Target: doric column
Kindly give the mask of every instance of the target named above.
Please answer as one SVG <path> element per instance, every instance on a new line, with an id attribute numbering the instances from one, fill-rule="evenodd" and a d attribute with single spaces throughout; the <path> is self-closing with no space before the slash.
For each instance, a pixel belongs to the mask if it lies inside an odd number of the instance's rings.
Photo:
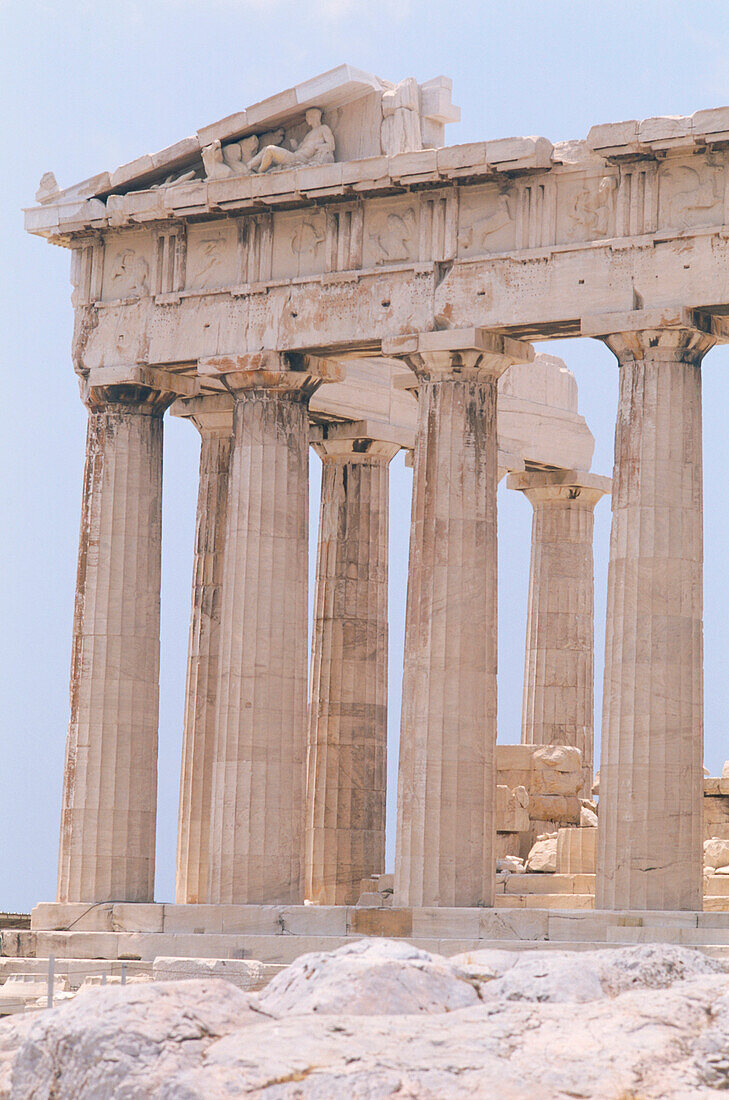
<path id="1" fill-rule="evenodd" d="M 157 767 L 163 413 L 176 394 L 161 388 L 168 376 L 144 368 L 114 369 L 94 371 L 82 385 L 82 395 L 89 409 L 70 685 L 71 714 L 66 751 L 57 897 L 60 902 L 153 901 L 154 891 Z M 116 384 L 97 384 L 112 373 Z"/>
<path id="2" fill-rule="evenodd" d="M 595 505 L 610 488 L 610 479 L 572 470 L 549 470 L 509 475 L 508 488 L 521 491 L 532 504 L 533 512 L 521 739 L 523 744 L 559 744 L 577 747 L 581 750 L 587 793 L 592 784 L 594 716 L 594 598 L 593 525 Z"/>
<path id="3" fill-rule="evenodd" d="M 528 345 L 478 329 L 441 331 L 394 339 L 383 345 L 383 354 L 402 357 L 417 375 L 418 411 L 408 584 L 399 772 L 395 891 L 397 905 L 477 906 L 493 904 L 494 847 L 497 631 L 496 481 L 497 477 L 496 398 L 498 377 L 511 363 L 529 361 L 534 353 Z"/>
<path id="4" fill-rule="evenodd" d="M 229 394 L 212 394 L 208 396 L 177 400 L 170 410 L 172 414 L 190 419 L 200 432 L 201 443 L 193 570 L 191 615 L 188 653 L 180 792 L 175 896 L 177 903 L 205 903 L 208 895 L 210 825 L 219 664 L 221 593 L 234 401 Z"/>
<path id="5" fill-rule="evenodd" d="M 703 675 L 702 662 L 702 479 L 701 360 L 714 341 L 696 328 L 647 328 L 637 315 L 641 331 L 624 331 L 603 337 L 620 362 L 620 388 L 616 430 L 607 615 L 596 907 L 608 909 L 699 910 L 702 906 Z"/>
<path id="6" fill-rule="evenodd" d="M 213 767 L 209 900 L 214 903 L 296 903 L 302 900 L 305 753 L 307 706 L 308 456 L 309 439 L 308 400 L 327 374 L 327 365 L 301 356 L 265 352 L 255 355 L 214 359 L 200 364 L 201 371 L 222 376 L 235 401 L 221 600 L 220 659 L 215 757 Z"/>
<path id="7" fill-rule="evenodd" d="M 401 446 L 386 424 L 357 423 L 320 428 L 314 447 L 323 462 L 312 647 L 307 776 L 305 897 L 320 904 L 356 904 L 362 878 L 384 872 L 387 715 L 389 463 Z"/>

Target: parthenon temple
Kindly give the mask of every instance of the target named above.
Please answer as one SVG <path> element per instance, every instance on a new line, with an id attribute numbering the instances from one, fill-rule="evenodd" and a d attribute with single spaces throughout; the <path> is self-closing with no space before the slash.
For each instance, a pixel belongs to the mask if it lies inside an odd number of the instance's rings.
<path id="1" fill-rule="evenodd" d="M 26 216 L 26 230 L 71 250 L 74 367 L 88 415 L 57 897 L 33 911 L 33 950 L 79 951 L 78 934 L 127 935 L 126 949 L 146 958 L 146 937 L 174 935 L 157 954 L 232 954 L 284 929 L 302 937 L 373 934 L 497 941 L 493 921 L 508 905 L 538 910 L 531 887 L 560 909 L 581 907 L 588 941 L 617 914 L 685 911 L 703 918 L 705 838 L 729 836 L 729 809 L 705 816 L 729 791 L 729 776 L 705 785 L 703 768 L 702 499 L 701 363 L 715 345 L 729 339 L 729 108 L 593 126 L 585 138 L 555 144 L 541 136 L 447 145 L 445 127 L 460 118 L 449 79 L 387 81 L 344 65 L 198 130 L 194 136 L 64 190 L 48 172 Z M 191 421 L 201 440 L 181 777 L 175 904 L 155 904 L 163 426 L 166 413 Z M 501 477 L 533 506 L 521 745 L 496 745 L 497 611 L 497 485 Z M 394 877 L 385 875 L 389 463 L 403 449 L 413 468 Z M 579 411 L 576 381 L 563 362 L 534 348 L 541 339 L 593 337 L 613 351 L 618 402 L 613 480 L 592 471 L 593 436 Z M 593 760 L 593 513 L 603 495 L 612 507 L 600 756 Z M 311 650 L 308 643 L 309 448 L 323 461 Z"/>

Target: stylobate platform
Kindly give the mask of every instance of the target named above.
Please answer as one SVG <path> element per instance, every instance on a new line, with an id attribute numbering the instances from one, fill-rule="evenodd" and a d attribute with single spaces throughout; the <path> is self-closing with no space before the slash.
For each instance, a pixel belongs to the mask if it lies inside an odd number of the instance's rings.
<path id="1" fill-rule="evenodd" d="M 0 931 L 0 956 L 29 959 L 53 956 L 62 959 L 151 960 L 160 956 L 211 958 L 247 958 L 274 963 L 288 963 L 303 953 L 336 949 L 353 939 L 371 935 L 403 939 L 421 948 L 448 955 L 489 947 L 571 949 L 648 942 L 678 943 L 729 956 L 729 912 L 602 911 L 547 908 L 388 908 L 251 905 L 195 905 L 108 903 L 94 904 L 40 904 L 33 910 L 30 930 L 11 929 Z"/>

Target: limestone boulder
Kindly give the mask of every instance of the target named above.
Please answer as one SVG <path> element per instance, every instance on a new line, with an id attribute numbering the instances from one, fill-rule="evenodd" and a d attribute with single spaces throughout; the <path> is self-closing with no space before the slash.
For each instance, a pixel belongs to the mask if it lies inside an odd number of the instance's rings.
<path id="1" fill-rule="evenodd" d="M 526 788 L 521 785 L 511 789 L 507 785 L 498 784 L 496 790 L 496 832 L 517 833 L 529 830 L 529 794 Z"/>
<path id="2" fill-rule="evenodd" d="M 597 814 L 590 808 L 582 804 L 580 812 L 580 826 L 582 827 L 597 828 L 598 824 Z"/>
<path id="3" fill-rule="evenodd" d="M 478 1003 L 478 994 L 470 978 L 446 959 L 415 948 L 403 941 L 363 939 L 346 945 L 336 951 L 310 954 L 301 957 L 274 978 L 260 995 L 259 1003 L 265 1012 L 277 1016 L 304 1013 L 366 1015 L 374 1014 L 386 1007 L 388 1014 L 446 1012 Z"/>
<path id="4" fill-rule="evenodd" d="M 0 1100 L 104 1100 L 115 1097 L 131 1100 L 224 1100 L 247 1095 L 278 1100 L 328 1100 L 332 1097 L 384 1098 L 398 1096 L 460 1100 L 464 1097 L 498 1096 L 500 1100 L 560 1100 L 568 1095 L 590 1100 L 634 1096 L 646 1100 L 678 1100 L 725 1093 L 729 1085 L 729 978 L 720 963 L 690 949 L 666 945 L 643 945 L 591 952 L 478 951 L 449 960 L 419 952 L 433 1000 L 443 978 L 426 964 L 449 970 L 458 983 L 467 972 L 482 998 L 452 1011 L 389 1013 L 392 984 L 384 972 L 367 1014 L 290 1012 L 272 1019 L 262 1008 L 263 994 L 245 994 L 226 982 L 210 979 L 87 991 L 67 1006 L 0 1024 Z M 344 972 L 351 960 L 339 951 L 335 954 Z"/>
<path id="5" fill-rule="evenodd" d="M 524 860 L 517 856 L 508 856 L 496 860 L 496 869 L 497 873 L 524 873 Z"/>
<path id="6" fill-rule="evenodd" d="M 527 873 L 555 873 L 557 869 L 557 835 L 544 839 L 538 839 L 530 851 L 526 861 L 525 869 Z"/>
<path id="7" fill-rule="evenodd" d="M 260 1014 L 251 1007 L 251 997 L 225 981 L 209 980 L 90 988 L 60 1007 L 34 1014 L 31 1026 L 20 1036 L 23 1040 L 12 1067 L 11 1100 L 50 1096 L 57 1100 L 80 1100 L 84 1098 L 162 1096 L 165 1083 L 187 1067 L 196 1066 L 209 1045 L 217 1039 L 260 1020 Z M 0 1026 L 0 1050 L 3 1042 Z"/>
<path id="8" fill-rule="evenodd" d="M 717 869 L 729 866 L 729 841 L 721 838 L 713 837 L 704 842 L 704 864 L 705 868 L 710 868 Z"/>
<path id="9" fill-rule="evenodd" d="M 691 949 L 672 945 L 656 944 L 589 952 L 517 952 L 514 964 L 506 967 L 481 987 L 482 999 L 522 1000 L 543 1003 L 589 1002 L 614 997 L 629 990 L 645 988 L 666 989 L 678 981 L 684 981 L 705 975 L 726 974 L 725 968 L 721 962 L 704 956 Z M 478 961 L 479 951 L 469 955 L 469 964 L 472 974 Z M 492 969 L 497 970 L 498 960 L 493 960 Z M 488 968 L 489 959 L 483 960 Z"/>
<path id="10" fill-rule="evenodd" d="M 265 964 L 256 960 L 190 958 L 158 956 L 153 962 L 153 980 L 162 982 L 179 980 L 220 978 L 232 983 L 240 989 L 249 992 L 263 988 L 273 976 L 283 968 L 278 964 Z"/>

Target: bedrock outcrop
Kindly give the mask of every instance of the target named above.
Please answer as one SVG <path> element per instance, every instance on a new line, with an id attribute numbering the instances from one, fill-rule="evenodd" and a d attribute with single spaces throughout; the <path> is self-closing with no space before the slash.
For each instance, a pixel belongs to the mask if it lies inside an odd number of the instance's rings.
<path id="1" fill-rule="evenodd" d="M 5 1100 L 90 1100 L 94 1098 L 213 1100 L 235 1096 L 321 1100 L 342 1096 L 368 1100 L 499 1096 L 505 1100 L 540 1098 L 682 1098 L 723 1093 L 729 1088 L 729 977 L 722 964 L 691 949 L 667 945 L 648 945 L 584 953 L 479 951 L 448 960 L 392 941 L 364 940 L 332 953 L 305 956 L 275 978 L 263 992 L 250 995 L 219 979 L 91 989 L 64 1005 L 0 1025 L 0 1099 Z"/>

